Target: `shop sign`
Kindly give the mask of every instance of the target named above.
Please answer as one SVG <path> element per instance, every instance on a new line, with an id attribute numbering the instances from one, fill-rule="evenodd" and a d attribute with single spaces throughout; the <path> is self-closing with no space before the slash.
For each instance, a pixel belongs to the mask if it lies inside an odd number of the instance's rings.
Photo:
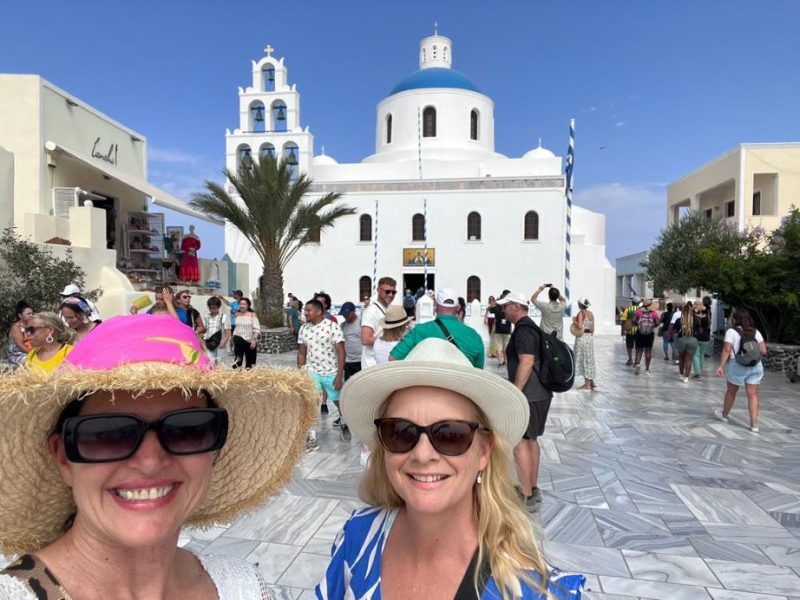
<path id="1" fill-rule="evenodd" d="M 118 165 L 118 144 L 112 143 L 108 148 L 107 152 L 103 155 L 101 144 L 101 138 L 98 136 L 93 145 L 91 157 L 101 160 L 113 165 Z"/>

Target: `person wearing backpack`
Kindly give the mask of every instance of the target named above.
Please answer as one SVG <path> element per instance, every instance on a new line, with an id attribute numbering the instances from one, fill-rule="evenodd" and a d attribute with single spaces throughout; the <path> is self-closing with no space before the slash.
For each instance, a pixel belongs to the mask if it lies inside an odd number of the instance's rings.
<path id="1" fill-rule="evenodd" d="M 698 341 L 698 347 L 692 358 L 692 361 L 694 373 L 693 378 L 697 379 L 701 377 L 704 369 L 705 355 L 706 348 L 710 342 L 711 336 L 711 329 L 710 318 L 704 303 L 697 303 L 693 305 L 694 317 L 694 336 Z"/>
<path id="2" fill-rule="evenodd" d="M 626 308 L 623 313 L 621 319 L 621 326 L 622 334 L 625 340 L 626 350 L 628 359 L 625 366 L 633 366 L 633 354 L 635 346 L 635 340 L 636 328 L 634 320 L 636 312 L 641 306 L 641 299 L 637 296 L 633 296 L 631 300 L 631 305 Z"/>
<path id="3" fill-rule="evenodd" d="M 762 359 L 768 352 L 761 332 L 756 329 L 751 315 L 747 309 L 739 308 L 734 311 L 732 318 L 732 327 L 726 331 L 719 365 L 716 371 L 716 376 L 721 378 L 727 363 L 727 388 L 722 411 L 714 411 L 714 416 L 726 423 L 739 389 L 744 384 L 747 393 L 750 422 L 750 430 L 754 433 L 758 433 L 759 398 L 758 387 L 763 378 L 764 370 Z"/>
<path id="4" fill-rule="evenodd" d="M 576 389 L 586 391 L 595 391 L 597 387 L 594 380 L 595 376 L 595 365 L 593 341 L 595 317 L 588 308 L 590 304 L 589 300 L 581 297 L 578 301 L 579 313 L 572 319 L 583 333 L 576 337 L 574 349 L 575 361 L 575 374 L 584 376 L 584 384 Z"/>
<path id="5" fill-rule="evenodd" d="M 530 411 L 528 424 L 522 439 L 514 448 L 514 455 L 519 477 L 519 494 L 528 512 L 537 513 L 543 498 L 538 485 L 540 450 L 538 439 L 544 432 L 553 392 L 544 387 L 537 373 L 541 365 L 537 366 L 541 358 L 541 331 L 529 316 L 529 303 L 527 295 L 517 292 L 510 292 L 496 302 L 504 311 L 504 315 L 515 325 L 506 350 L 508 377 L 523 393 L 527 399 Z"/>
<path id="6" fill-rule="evenodd" d="M 641 308 L 636 311 L 634 317 L 634 323 L 636 327 L 635 340 L 635 351 L 634 374 L 639 376 L 640 370 L 640 364 L 643 353 L 645 357 L 645 375 L 650 375 L 650 367 L 652 359 L 652 349 L 654 342 L 655 334 L 655 330 L 659 321 L 659 316 L 657 311 L 650 309 L 653 303 L 653 299 L 645 299 Z"/>

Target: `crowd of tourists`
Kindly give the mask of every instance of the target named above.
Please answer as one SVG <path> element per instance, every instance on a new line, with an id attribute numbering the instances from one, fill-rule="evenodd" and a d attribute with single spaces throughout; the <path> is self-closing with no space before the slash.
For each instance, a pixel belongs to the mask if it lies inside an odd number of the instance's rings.
<path id="1" fill-rule="evenodd" d="M 640 375 L 642 358 L 644 358 L 644 376 L 650 376 L 655 338 L 660 337 L 664 361 L 671 362 L 678 367 L 678 379 L 684 384 L 706 377 L 705 360 L 709 355 L 713 329 L 712 322 L 712 299 L 706 295 L 700 302 L 689 301 L 682 303 L 667 302 L 661 314 L 655 309 L 653 300 L 633 297 L 630 305 L 621 312 L 621 328 L 627 354 L 627 366 L 632 366 L 634 375 Z M 739 388 L 744 386 L 747 394 L 750 430 L 758 434 L 759 395 L 758 388 L 764 374 L 762 358 L 768 353 L 762 333 L 755 328 L 752 316 L 746 308 L 739 308 L 732 312 L 730 326 L 726 329 L 719 363 L 714 372 L 715 377 L 725 377 L 727 386 L 722 409 L 714 411 L 714 416 L 726 423 Z"/>

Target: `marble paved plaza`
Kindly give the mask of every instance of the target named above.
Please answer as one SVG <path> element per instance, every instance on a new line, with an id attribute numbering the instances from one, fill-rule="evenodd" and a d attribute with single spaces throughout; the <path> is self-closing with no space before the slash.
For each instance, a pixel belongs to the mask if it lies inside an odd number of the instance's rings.
<path id="1" fill-rule="evenodd" d="M 674 365 L 664 360 L 657 349 L 651 376 L 636 376 L 624 363 L 624 348 L 617 337 L 596 338 L 599 392 L 572 391 L 555 398 L 544 438 L 540 487 L 545 491 L 540 517 L 532 519 L 553 565 L 587 574 L 589 597 L 598 600 L 649 598 L 664 600 L 774 600 L 800 597 L 800 391 L 800 385 L 792 386 L 784 377 L 768 373 L 762 386 L 760 434 L 750 433 L 743 391 L 727 425 L 711 418 L 711 409 L 720 407 L 725 383 L 711 376 L 716 360 L 709 360 L 702 379 L 681 383 Z M 326 566 L 332 540 L 352 509 L 360 504 L 354 492 L 361 473 L 358 442 L 344 443 L 331 425 L 335 415 L 321 418 L 320 450 L 306 455 L 296 470 L 294 481 L 263 508 L 227 527 L 185 531 L 180 543 L 193 551 L 241 557 L 258 564 L 279 598 L 310 598 Z M 295 357 L 286 354 L 268 362 L 292 366 Z M 494 360 L 486 367 L 499 373 Z"/>

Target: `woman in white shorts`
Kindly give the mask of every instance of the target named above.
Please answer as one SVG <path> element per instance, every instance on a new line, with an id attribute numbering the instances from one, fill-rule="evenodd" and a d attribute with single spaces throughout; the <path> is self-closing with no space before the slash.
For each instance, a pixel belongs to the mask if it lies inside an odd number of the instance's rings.
<path id="1" fill-rule="evenodd" d="M 761 357 L 767 355 L 767 349 L 761 332 L 755 329 L 752 317 L 746 309 L 740 308 L 735 311 L 732 317 L 732 327 L 726 331 L 724 344 L 719 366 L 716 372 L 716 377 L 722 377 L 727 362 L 727 388 L 722 411 L 715 411 L 715 417 L 727 423 L 729 413 L 733 406 L 739 388 L 744 385 L 747 393 L 751 432 L 759 432 L 758 423 L 759 404 L 758 387 L 763 378 L 764 369 Z M 752 347 L 748 353 L 748 345 Z"/>

